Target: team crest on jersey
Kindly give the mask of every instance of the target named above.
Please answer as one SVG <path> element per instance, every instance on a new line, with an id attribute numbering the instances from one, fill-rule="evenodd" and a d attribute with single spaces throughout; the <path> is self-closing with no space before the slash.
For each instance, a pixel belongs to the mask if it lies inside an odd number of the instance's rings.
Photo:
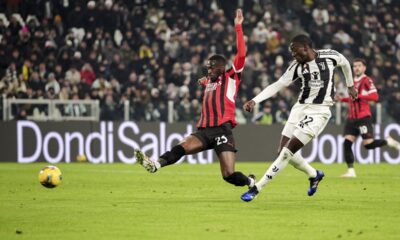
<path id="1" fill-rule="evenodd" d="M 317 63 L 320 65 L 321 69 L 321 70 L 325 70 L 326 68 L 325 69 L 325 64 L 326 63 L 322 62 Z"/>

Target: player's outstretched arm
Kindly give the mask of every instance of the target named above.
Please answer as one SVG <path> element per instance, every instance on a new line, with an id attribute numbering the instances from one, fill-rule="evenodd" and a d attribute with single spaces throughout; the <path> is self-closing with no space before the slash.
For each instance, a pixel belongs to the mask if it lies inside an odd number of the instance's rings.
<path id="1" fill-rule="evenodd" d="M 342 54 L 338 53 L 339 58 L 338 61 L 338 65 L 341 66 L 345 79 L 346 83 L 347 88 L 348 86 L 348 91 L 349 97 L 353 100 L 357 99 L 358 98 L 358 94 L 354 86 L 354 82 L 353 79 L 351 66 L 349 62 Z"/>
<path id="2" fill-rule="evenodd" d="M 255 102 L 253 103 L 258 103 L 270 98 L 280 91 L 282 89 L 287 86 L 281 79 L 280 79 L 267 87 L 251 100 Z"/>
<path id="3" fill-rule="evenodd" d="M 244 68 L 246 52 L 246 48 L 244 38 L 242 27 L 243 19 L 244 21 L 243 13 L 241 9 L 237 9 L 236 12 L 236 16 L 234 21 L 235 25 L 236 35 L 236 41 L 237 53 L 235 57 L 233 65 L 235 70 L 235 72 L 241 72 Z"/>

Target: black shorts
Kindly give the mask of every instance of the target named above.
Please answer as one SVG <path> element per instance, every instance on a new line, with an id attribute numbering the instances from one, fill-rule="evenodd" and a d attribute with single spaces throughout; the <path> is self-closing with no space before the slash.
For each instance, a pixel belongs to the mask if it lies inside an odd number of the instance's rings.
<path id="1" fill-rule="evenodd" d="M 232 127 L 231 123 L 225 123 L 220 126 L 205 128 L 200 128 L 195 132 L 191 134 L 201 140 L 203 144 L 203 150 L 214 149 L 217 154 L 219 154 L 224 151 L 237 152 L 235 147 L 235 143 L 232 131 Z"/>
<path id="2" fill-rule="evenodd" d="M 372 121 L 371 117 L 365 117 L 365 118 L 353 120 L 347 119 L 344 131 L 344 135 L 351 135 L 356 136 L 361 135 L 363 139 L 366 139 L 373 138 L 373 128 Z"/>

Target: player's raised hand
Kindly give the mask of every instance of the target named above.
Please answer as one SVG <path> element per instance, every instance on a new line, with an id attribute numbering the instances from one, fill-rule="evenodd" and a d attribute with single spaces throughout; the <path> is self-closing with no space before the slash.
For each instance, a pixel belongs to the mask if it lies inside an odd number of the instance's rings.
<path id="1" fill-rule="evenodd" d="M 236 16 L 234 21 L 235 23 L 235 25 L 242 24 L 243 20 L 243 14 L 241 9 L 237 9 L 236 12 Z"/>
<path id="2" fill-rule="evenodd" d="M 358 98 L 358 94 L 354 86 L 350 87 L 348 87 L 348 93 L 352 100 L 356 100 Z"/>
<path id="3" fill-rule="evenodd" d="M 249 100 L 251 101 L 247 101 L 243 106 L 243 109 L 248 112 L 251 112 L 255 105 L 256 104 L 254 100 Z"/>

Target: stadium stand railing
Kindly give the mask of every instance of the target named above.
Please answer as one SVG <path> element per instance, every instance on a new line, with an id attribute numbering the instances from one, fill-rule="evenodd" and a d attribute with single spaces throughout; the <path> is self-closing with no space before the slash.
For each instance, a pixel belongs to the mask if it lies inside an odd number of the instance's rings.
<path id="1" fill-rule="evenodd" d="M 26 120 L 43 121 L 99 121 L 100 117 L 100 105 L 99 100 L 67 100 L 31 99 L 9 99 L 3 98 L 3 118 L 5 121 L 22 119 Z"/>

